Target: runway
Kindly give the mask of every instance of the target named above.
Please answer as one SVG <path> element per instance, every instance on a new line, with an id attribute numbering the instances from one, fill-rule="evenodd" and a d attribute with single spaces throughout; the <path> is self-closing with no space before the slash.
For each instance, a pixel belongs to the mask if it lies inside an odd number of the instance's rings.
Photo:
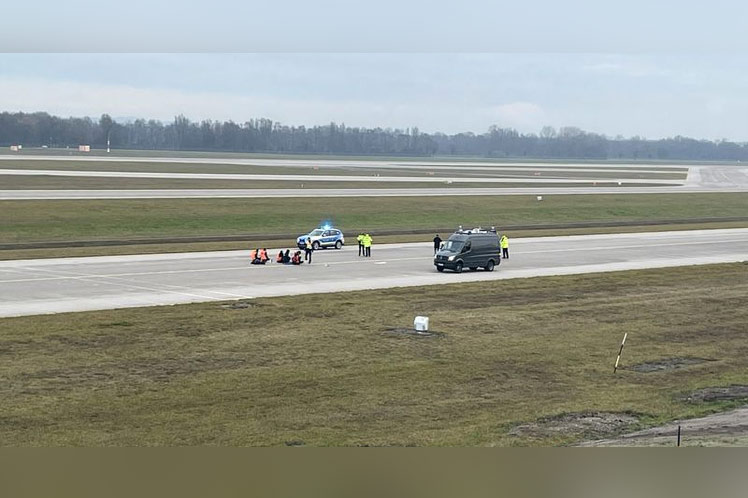
<path id="1" fill-rule="evenodd" d="M 156 172 L 131 172 L 58 170 L 30 169 L 26 170 L 14 169 L 0 169 L 0 175 L 27 176 L 91 177 L 104 178 L 132 178 L 165 179 L 266 181 L 347 182 L 433 183 L 494 183 L 573 184 L 616 183 L 620 180 L 607 178 L 564 178 L 506 177 L 422 176 L 410 176 L 314 175 L 284 174 L 224 174 Z M 670 179 L 649 179 L 629 178 L 621 180 L 629 184 L 676 185 L 682 184 L 682 181 Z"/>
<path id="2" fill-rule="evenodd" d="M 355 171 L 355 174 L 249 174 L 128 171 L 97 171 L 5 168 L 0 170 L 0 175 L 43 176 L 200 180 L 242 180 L 306 182 L 308 188 L 267 188 L 113 189 L 3 189 L 0 183 L 0 200 L 93 199 L 239 198 L 356 197 L 503 195 L 557 195 L 671 193 L 748 192 L 748 168 L 738 165 L 676 165 L 581 163 L 519 163 L 460 162 L 451 164 L 437 161 L 412 163 L 390 161 L 289 159 L 207 158 L 150 157 L 10 156 L 0 155 L 0 159 L 9 163 L 13 160 L 55 161 L 59 164 L 72 161 L 78 162 L 200 164 L 225 164 L 276 167 L 311 167 Z M 373 188 L 312 188 L 317 181 L 331 182 L 402 183 L 403 187 Z M 540 169 L 544 172 L 583 171 L 592 174 L 599 172 L 620 174 L 620 178 L 570 177 L 564 178 L 540 177 Z M 631 178 L 631 174 L 658 173 L 688 169 L 686 180 L 654 178 Z M 500 174 L 507 169 L 525 171 L 527 176 L 465 176 L 467 171 Z M 398 170 L 419 173 L 429 169 L 429 176 L 391 176 L 385 172 Z M 412 182 L 433 183 L 433 187 L 415 188 L 407 184 Z M 460 183 L 484 183 L 485 187 L 459 187 Z M 518 183 L 533 185 L 524 187 L 500 186 Z M 386 173 L 372 174 L 372 169 L 381 169 Z"/>
<path id="3" fill-rule="evenodd" d="M 237 251 L 6 261 L 0 263 L 0 317 L 14 316 L 264 297 L 426 285 L 558 275 L 741 261 L 748 260 L 748 229 L 725 229 L 513 239 L 511 245 L 511 259 L 505 261 L 493 272 L 437 273 L 433 267 L 431 245 L 427 243 L 374 245 L 371 259 L 359 258 L 356 247 L 315 252 L 313 265 L 291 266 L 272 264 L 264 266 L 249 266 L 248 251 Z"/>
<path id="4" fill-rule="evenodd" d="M 633 194 L 715 193 L 741 193 L 748 192 L 748 186 L 707 188 L 698 186 L 656 187 L 621 187 L 591 186 L 587 187 L 490 188 L 413 188 L 313 189 L 181 189 L 127 190 L 0 190 L 0 200 L 48 200 L 59 199 L 74 200 L 97 199 L 158 199 L 181 198 L 289 198 L 386 197 L 451 196 L 471 196 L 540 195 L 544 196 L 555 195 Z"/>

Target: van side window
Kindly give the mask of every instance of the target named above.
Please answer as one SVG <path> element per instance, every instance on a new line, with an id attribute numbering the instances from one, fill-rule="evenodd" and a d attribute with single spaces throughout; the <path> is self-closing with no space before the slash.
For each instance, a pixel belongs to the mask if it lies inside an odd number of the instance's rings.
<path id="1" fill-rule="evenodd" d="M 464 252 L 468 252 L 471 248 L 471 242 L 469 241 L 468 240 L 465 244 L 463 251 Z"/>

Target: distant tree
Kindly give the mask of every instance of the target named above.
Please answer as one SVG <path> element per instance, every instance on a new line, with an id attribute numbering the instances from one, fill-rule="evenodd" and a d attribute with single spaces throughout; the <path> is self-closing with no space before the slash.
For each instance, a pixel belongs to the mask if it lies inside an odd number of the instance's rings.
<path id="1" fill-rule="evenodd" d="M 110 149 L 110 142 L 111 134 L 114 124 L 115 124 L 113 120 L 110 115 L 106 114 L 102 114 L 99 121 L 99 126 L 102 131 L 103 135 L 103 139 L 107 146 L 107 153 Z"/>
<path id="2" fill-rule="evenodd" d="M 554 127 L 550 126 L 545 126 L 541 129 L 540 136 L 540 137 L 547 140 L 548 139 L 552 139 L 556 137 L 557 133 Z"/>

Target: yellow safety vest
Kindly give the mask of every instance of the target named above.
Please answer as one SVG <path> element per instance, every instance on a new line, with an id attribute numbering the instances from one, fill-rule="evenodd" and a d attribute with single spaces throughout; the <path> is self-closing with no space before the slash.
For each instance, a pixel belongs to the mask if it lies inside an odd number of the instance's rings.
<path id="1" fill-rule="evenodd" d="M 371 236 L 367 236 L 365 235 L 363 239 L 363 243 L 364 247 L 370 247 L 372 244 L 372 238 Z"/>
<path id="2" fill-rule="evenodd" d="M 508 238 L 506 236 L 502 236 L 502 237 L 500 240 L 500 245 L 502 249 L 510 247 L 509 246 Z"/>

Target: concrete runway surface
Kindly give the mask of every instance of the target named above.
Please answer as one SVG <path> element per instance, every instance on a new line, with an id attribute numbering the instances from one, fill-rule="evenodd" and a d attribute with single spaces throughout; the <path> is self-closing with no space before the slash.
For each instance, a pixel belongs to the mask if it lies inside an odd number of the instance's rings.
<path id="1" fill-rule="evenodd" d="M 226 300 L 248 298 L 492 280 L 742 261 L 748 260 L 748 229 L 724 229 L 515 239 L 511 243 L 511 258 L 505 261 L 493 272 L 437 273 L 432 262 L 432 248 L 430 243 L 374 245 L 371 258 L 358 258 L 356 246 L 315 252 L 313 265 L 288 266 L 271 263 L 265 266 L 250 266 L 247 251 L 236 251 L 5 261 L 0 261 L 0 317 Z"/>
<path id="2" fill-rule="evenodd" d="M 540 184 L 548 183 L 557 184 L 591 184 L 600 182 L 617 183 L 619 179 L 589 178 L 554 178 L 518 177 L 504 178 L 494 177 L 426 176 L 393 176 L 331 175 L 266 174 L 224 174 L 153 172 L 128 172 L 96 171 L 20 169 L 0 169 L 0 175 L 27 176 L 93 177 L 106 178 L 188 179 L 195 180 L 289 181 L 312 182 L 371 182 L 418 183 L 531 183 Z M 624 177 L 622 181 L 629 184 L 681 185 L 683 181 L 668 179 L 628 179 Z"/>
<path id="3" fill-rule="evenodd" d="M 117 162 L 250 165 L 273 167 L 317 167 L 322 169 L 361 170 L 359 175 L 332 176 L 324 175 L 232 175 L 216 174 L 56 171 L 6 169 L 6 174 L 44 174 L 48 175 L 159 178 L 287 180 L 292 181 L 320 181 L 403 182 L 404 188 L 322 189 L 307 188 L 279 189 L 144 189 L 122 190 L 0 190 L 0 200 L 169 198 L 206 198 L 337 197 L 367 196 L 372 197 L 413 196 L 510 195 L 618 194 L 661 193 L 748 192 L 748 168 L 741 165 L 618 164 L 610 163 L 535 163 L 447 162 L 429 161 L 407 162 L 371 160 L 287 159 L 143 157 L 79 156 L 22 156 L 0 155 L 0 160 L 104 162 Z M 618 172 L 622 178 L 580 179 L 539 178 L 533 174 L 538 170 L 558 171 Z M 450 183 L 464 182 L 494 184 L 519 182 L 537 184 L 537 187 L 486 187 L 462 188 L 458 187 L 408 188 L 407 182 Z M 640 179 L 626 178 L 633 172 L 660 172 L 688 168 L 687 180 Z M 365 169 L 410 170 L 438 170 L 439 176 L 409 177 L 373 176 Z M 497 173 L 509 169 L 526 169 L 528 175 L 510 178 L 451 176 L 457 174 L 463 175 L 468 170 Z M 599 184 L 582 187 L 545 186 L 546 183 L 595 183 Z M 645 183 L 653 186 L 636 186 L 635 183 Z"/>

